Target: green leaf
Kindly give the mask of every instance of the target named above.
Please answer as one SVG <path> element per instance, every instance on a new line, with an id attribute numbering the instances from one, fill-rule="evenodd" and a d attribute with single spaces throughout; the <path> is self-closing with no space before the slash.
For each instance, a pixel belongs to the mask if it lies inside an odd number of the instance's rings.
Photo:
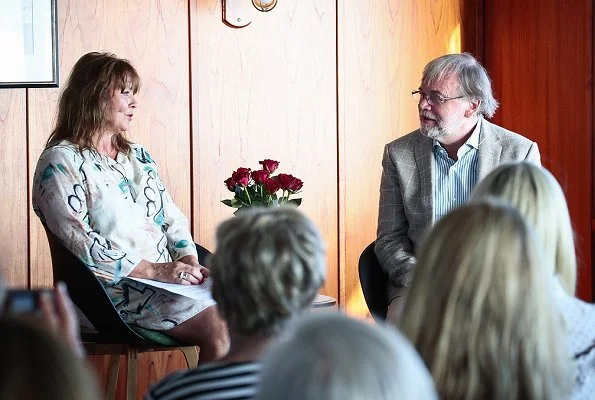
<path id="1" fill-rule="evenodd" d="M 254 184 L 253 186 L 249 186 L 246 188 L 251 198 L 255 198 L 255 197 L 259 196 L 259 193 L 258 193 L 256 188 Z"/>
<path id="2" fill-rule="evenodd" d="M 238 208 L 243 206 L 243 204 L 241 201 L 234 198 L 235 199 L 227 199 L 220 201 L 227 206 L 235 208 Z"/>

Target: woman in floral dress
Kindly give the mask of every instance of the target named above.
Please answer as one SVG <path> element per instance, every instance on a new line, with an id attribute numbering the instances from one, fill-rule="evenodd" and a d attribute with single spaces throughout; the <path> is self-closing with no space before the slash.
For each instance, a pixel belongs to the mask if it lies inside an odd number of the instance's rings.
<path id="1" fill-rule="evenodd" d="M 63 244 L 97 275 L 125 322 L 147 329 L 157 330 L 181 340 L 201 346 L 201 361 L 218 358 L 226 352 L 228 344 L 225 325 L 218 316 L 207 288 L 204 301 L 193 300 L 131 279 L 138 278 L 188 285 L 201 285 L 210 272 L 199 263 L 187 219 L 173 201 L 160 178 L 156 164 L 145 148 L 128 140 L 125 135 L 133 118 L 137 104 L 134 96 L 139 88 L 139 76 L 129 62 L 107 53 L 88 53 L 78 60 L 60 97 L 56 125 L 37 164 L 33 185 L 33 208 L 45 227 L 61 240 Z"/>

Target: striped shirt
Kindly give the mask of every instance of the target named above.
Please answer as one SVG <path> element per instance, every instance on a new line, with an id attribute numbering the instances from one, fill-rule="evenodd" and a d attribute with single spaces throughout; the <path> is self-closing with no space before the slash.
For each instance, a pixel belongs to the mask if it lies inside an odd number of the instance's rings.
<path id="1" fill-rule="evenodd" d="M 473 132 L 466 142 L 458 149 L 457 154 L 458 160 L 454 161 L 448 155 L 446 151 L 437 140 L 433 140 L 434 160 L 433 166 L 434 172 L 433 195 L 434 204 L 433 217 L 433 222 L 435 223 L 451 210 L 465 203 L 468 199 L 477 182 L 478 173 L 477 172 L 479 133 L 482 119 L 480 118 Z"/>
<path id="2" fill-rule="evenodd" d="M 175 400 L 190 399 L 213 400 L 251 399 L 256 395 L 261 367 L 259 362 L 250 361 L 248 362 L 220 363 L 210 363 L 191 370 L 174 373 L 152 386 L 146 396 L 144 400 Z"/>

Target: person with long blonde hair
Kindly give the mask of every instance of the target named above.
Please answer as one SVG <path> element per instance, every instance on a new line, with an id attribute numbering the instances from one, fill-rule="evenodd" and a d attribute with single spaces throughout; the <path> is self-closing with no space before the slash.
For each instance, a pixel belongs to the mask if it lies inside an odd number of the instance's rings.
<path id="1" fill-rule="evenodd" d="M 491 200 L 457 208 L 440 220 L 425 239 L 419 253 L 418 265 L 412 283 L 411 294 L 406 301 L 401 326 L 404 333 L 411 340 L 432 373 L 440 398 L 445 400 L 472 399 L 492 400 L 539 399 L 563 399 L 568 397 L 570 382 L 570 360 L 564 343 L 561 316 L 553 306 L 547 278 L 542 272 L 544 259 L 540 258 L 532 232 L 518 212 L 511 206 Z"/>
<path id="2" fill-rule="evenodd" d="M 478 201 L 487 196 L 494 196 L 509 202 L 519 210 L 534 231 L 540 245 L 540 251 L 547 262 L 541 264 L 543 275 L 552 277 L 552 288 L 556 302 L 564 316 L 568 333 L 570 350 L 576 365 L 575 380 L 573 386 L 572 398 L 581 399 L 591 398 L 595 392 L 595 305 L 584 302 L 574 297 L 576 283 L 577 265 L 572 227 L 564 192 L 554 176 L 544 168 L 525 162 L 517 162 L 500 166 L 487 176 L 477 187 L 472 197 L 472 201 Z"/>

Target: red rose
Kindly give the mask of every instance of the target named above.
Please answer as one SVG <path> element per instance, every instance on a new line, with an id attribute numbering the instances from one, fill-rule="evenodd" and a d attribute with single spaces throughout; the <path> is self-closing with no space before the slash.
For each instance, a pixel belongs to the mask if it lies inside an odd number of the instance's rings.
<path id="1" fill-rule="evenodd" d="M 296 192 L 302 188 L 303 184 L 301 180 L 289 174 L 279 174 L 277 177 L 279 181 L 281 190 L 287 190 L 291 192 Z"/>
<path id="2" fill-rule="evenodd" d="M 290 192 L 294 193 L 299 191 L 303 186 L 303 181 L 297 178 L 294 178 L 294 181 L 293 181 L 288 189 Z"/>
<path id="3" fill-rule="evenodd" d="M 236 183 L 239 186 L 248 186 L 248 185 L 250 181 L 250 171 L 252 171 L 248 168 L 244 168 L 240 167 L 232 174 L 232 178 Z"/>
<path id="4" fill-rule="evenodd" d="M 280 188 L 280 184 L 277 179 L 273 178 L 268 178 L 264 183 L 264 187 L 266 191 L 270 194 L 273 194 L 277 192 Z"/>
<path id="5" fill-rule="evenodd" d="M 235 189 L 236 183 L 232 176 L 229 178 L 224 181 L 224 182 L 229 191 L 234 192 L 235 192 Z"/>
<path id="6" fill-rule="evenodd" d="M 278 168 L 279 162 L 270 159 L 266 159 L 258 162 L 263 166 L 263 169 L 271 174 Z"/>
<path id="7" fill-rule="evenodd" d="M 266 182 L 266 181 L 269 177 L 269 173 L 265 170 L 256 170 L 258 171 L 253 171 L 251 174 L 252 178 L 256 184 L 262 184 Z"/>

